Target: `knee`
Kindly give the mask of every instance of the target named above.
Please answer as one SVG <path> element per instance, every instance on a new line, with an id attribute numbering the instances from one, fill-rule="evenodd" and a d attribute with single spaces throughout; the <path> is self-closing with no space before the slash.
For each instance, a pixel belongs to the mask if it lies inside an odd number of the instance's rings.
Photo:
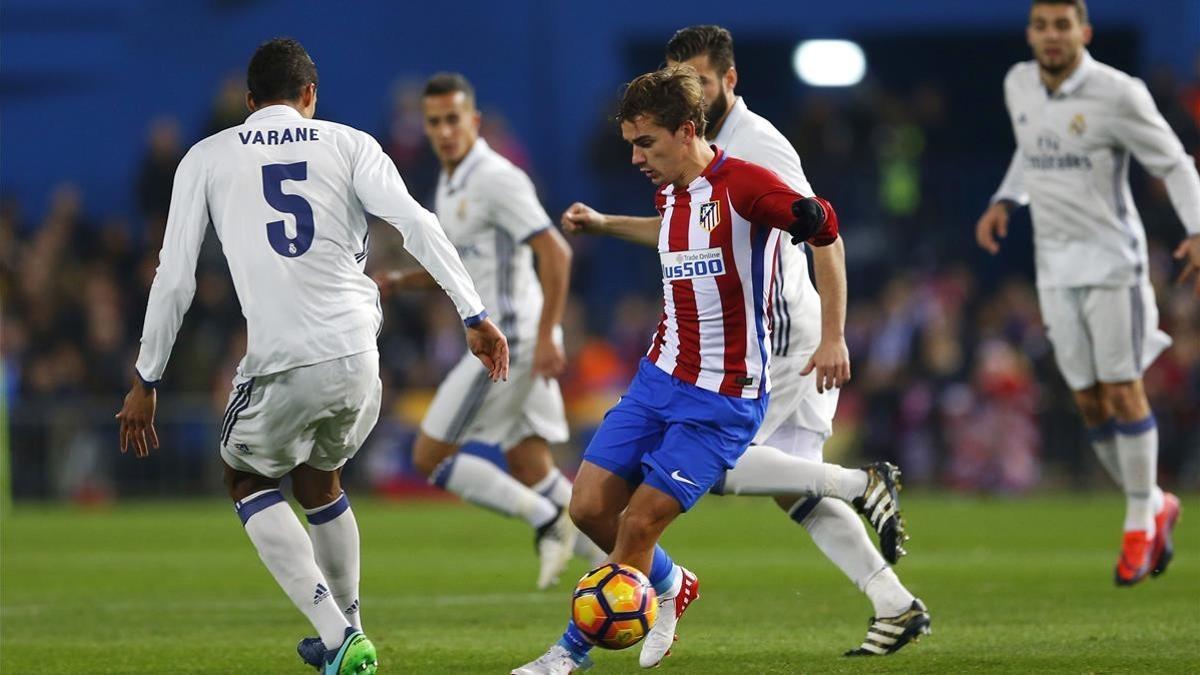
<path id="1" fill-rule="evenodd" d="M 455 446 L 435 440 L 422 433 L 418 435 L 413 447 L 412 456 L 413 464 L 421 473 L 427 477 L 431 475 L 442 461 L 456 450 Z"/>
<path id="2" fill-rule="evenodd" d="M 651 512 L 642 511 L 634 512 L 627 509 L 620 515 L 619 524 L 622 539 L 628 542 L 635 547 L 644 549 L 647 545 L 653 546 L 658 540 L 669 520 Z"/>
<path id="3" fill-rule="evenodd" d="M 1106 401 L 1101 391 L 1097 387 L 1086 391 L 1076 392 L 1075 399 L 1081 415 L 1088 426 L 1098 426 L 1105 423 L 1111 415 L 1110 408 L 1106 405 Z"/>
<path id="4" fill-rule="evenodd" d="M 548 456 L 526 452 L 515 452 L 507 455 L 509 473 L 518 481 L 527 486 L 535 485 L 546 477 L 550 469 L 550 462 Z"/>
<path id="5" fill-rule="evenodd" d="M 279 488 L 278 480 L 239 471 L 226 467 L 223 479 L 228 494 L 233 501 L 238 502 L 255 493 L 265 490 Z"/>
<path id="6" fill-rule="evenodd" d="M 313 483 L 303 484 L 298 481 L 293 480 L 292 489 L 295 498 L 304 509 L 314 509 L 331 504 L 341 496 L 342 492 L 340 485 L 332 479 L 323 483 Z"/>
<path id="7" fill-rule="evenodd" d="M 1104 401 L 1107 408 L 1112 411 L 1118 419 L 1126 421 L 1141 419 L 1149 413 L 1149 407 L 1141 390 L 1135 383 L 1104 384 Z"/>
<path id="8" fill-rule="evenodd" d="M 615 519 L 615 515 L 607 510 L 602 501 L 578 492 L 573 492 L 568 508 L 568 512 L 572 520 L 579 529 L 587 535 L 605 530 L 605 523 L 612 523 Z"/>

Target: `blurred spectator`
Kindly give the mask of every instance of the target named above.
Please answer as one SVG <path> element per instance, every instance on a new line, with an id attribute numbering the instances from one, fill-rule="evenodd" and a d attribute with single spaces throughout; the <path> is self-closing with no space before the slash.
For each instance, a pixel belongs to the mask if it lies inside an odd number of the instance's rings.
<path id="1" fill-rule="evenodd" d="M 183 155 L 178 121 L 173 116 L 155 119 L 149 126 L 147 136 L 147 148 L 142 160 L 137 181 L 138 206 L 151 231 L 159 231 L 165 222 L 169 209 L 174 173 Z M 154 237 L 154 241 L 160 241 L 161 237 Z"/>
<path id="2" fill-rule="evenodd" d="M 243 123 L 249 112 L 246 106 L 246 84 L 243 76 L 239 74 L 230 74 L 223 80 L 213 101 L 209 119 L 204 136 L 211 135 L 220 131 Z"/>

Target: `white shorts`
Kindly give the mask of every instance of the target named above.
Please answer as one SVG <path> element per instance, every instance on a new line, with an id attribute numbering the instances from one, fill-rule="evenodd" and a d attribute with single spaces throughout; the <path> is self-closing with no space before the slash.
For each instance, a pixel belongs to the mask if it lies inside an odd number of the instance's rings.
<path id="1" fill-rule="evenodd" d="M 778 429 L 774 434 L 763 440 L 762 444 L 776 448 L 791 456 L 815 462 L 823 462 L 823 446 L 830 436 L 792 425 L 788 425 Z"/>
<path id="2" fill-rule="evenodd" d="M 339 468 L 357 452 L 378 420 L 381 402 L 382 384 L 379 378 L 379 356 L 375 350 L 255 378 L 236 377 L 221 429 L 221 456 L 235 470 L 278 479 L 302 463 L 326 472 Z"/>
<path id="3" fill-rule="evenodd" d="M 836 388 L 819 394 L 816 388 L 816 370 L 804 376 L 799 375 L 811 358 L 813 350 L 803 350 L 796 356 L 772 356 L 769 365 L 772 385 L 767 411 L 755 439 L 755 443 L 770 444 L 765 441 L 781 428 L 796 427 L 809 430 L 827 438 L 832 434 L 832 423 L 841 390 Z"/>
<path id="4" fill-rule="evenodd" d="M 1069 387 L 1076 391 L 1088 389 L 1098 382 L 1111 383 L 1132 381 L 1141 378 L 1144 371 L 1173 341 L 1158 328 L 1158 313 L 1153 289 L 1148 283 L 1131 287 L 1038 288 L 1038 295 L 1042 315 L 1058 366 Z"/>
<path id="5" fill-rule="evenodd" d="M 449 373 L 439 388 L 421 424 L 421 430 L 434 440 L 459 445 L 472 441 L 497 445 L 506 452 L 525 439 L 536 436 L 552 443 L 566 442 L 569 435 L 562 395 L 557 380 L 534 377 L 531 371 L 532 349 L 511 352 L 508 381 L 492 383 L 486 370 L 474 355 L 467 353 Z M 533 340 L 522 340 L 523 344 L 533 345 Z"/>

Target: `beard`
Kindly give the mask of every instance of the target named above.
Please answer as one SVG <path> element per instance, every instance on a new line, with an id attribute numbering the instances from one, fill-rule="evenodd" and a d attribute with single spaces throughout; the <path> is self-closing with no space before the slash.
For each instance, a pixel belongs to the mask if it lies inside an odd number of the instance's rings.
<path id="1" fill-rule="evenodd" d="M 717 122 L 720 121 L 729 109 L 729 103 L 728 98 L 722 89 L 709 105 L 705 113 L 707 125 L 706 130 L 706 137 L 711 138 L 716 137 L 712 132 Z"/>
<path id="2" fill-rule="evenodd" d="M 1060 54 L 1056 60 L 1043 55 L 1037 55 L 1037 61 L 1040 69 L 1051 75 L 1058 76 L 1072 67 L 1075 63 L 1077 59 L 1077 53 L 1070 53 L 1060 49 Z"/>

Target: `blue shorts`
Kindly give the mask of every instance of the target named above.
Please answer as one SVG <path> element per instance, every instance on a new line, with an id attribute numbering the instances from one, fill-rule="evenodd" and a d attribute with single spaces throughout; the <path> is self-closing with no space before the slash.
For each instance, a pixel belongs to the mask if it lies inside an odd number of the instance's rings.
<path id="1" fill-rule="evenodd" d="M 584 460 L 612 472 L 633 484 L 646 483 L 674 497 L 686 512 L 736 463 L 753 439 L 764 417 L 768 396 L 752 399 L 735 398 L 699 388 L 665 373 L 647 359 L 642 359 L 627 392 L 607 414 L 583 455 Z"/>

